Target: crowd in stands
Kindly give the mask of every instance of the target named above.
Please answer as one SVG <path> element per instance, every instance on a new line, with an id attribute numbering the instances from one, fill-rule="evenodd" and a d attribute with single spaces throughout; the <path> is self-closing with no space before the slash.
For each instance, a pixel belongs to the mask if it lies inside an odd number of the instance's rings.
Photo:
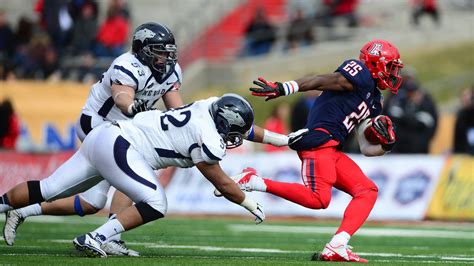
<path id="1" fill-rule="evenodd" d="M 34 11 L 37 15 L 36 19 L 22 16 L 14 28 L 8 23 L 6 11 L 0 10 L 0 79 L 6 80 L 11 79 L 57 79 L 68 78 L 82 81 L 87 78 L 95 79 L 102 73 L 101 64 L 96 64 L 102 59 L 108 60 L 122 54 L 126 49 L 130 28 L 130 12 L 124 0 L 108 0 L 107 14 L 103 21 L 98 20 L 99 6 L 96 0 L 37 0 L 34 7 Z"/>

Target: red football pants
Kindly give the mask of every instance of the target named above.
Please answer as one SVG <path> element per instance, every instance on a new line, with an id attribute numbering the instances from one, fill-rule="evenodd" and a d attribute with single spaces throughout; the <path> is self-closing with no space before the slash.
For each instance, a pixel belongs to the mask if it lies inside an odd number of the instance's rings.
<path id="1" fill-rule="evenodd" d="M 352 235 L 361 227 L 369 215 L 376 201 L 378 189 L 376 185 L 365 175 L 357 164 L 345 154 L 334 147 L 328 147 L 315 150 L 297 152 L 302 162 L 301 173 L 304 185 L 293 183 L 289 183 L 279 182 L 268 179 L 264 179 L 267 186 L 266 192 L 270 193 L 311 209 L 324 209 L 328 207 L 331 200 L 331 189 L 334 187 L 349 194 L 353 197 L 345 211 L 343 219 L 337 233 L 344 231 Z"/>

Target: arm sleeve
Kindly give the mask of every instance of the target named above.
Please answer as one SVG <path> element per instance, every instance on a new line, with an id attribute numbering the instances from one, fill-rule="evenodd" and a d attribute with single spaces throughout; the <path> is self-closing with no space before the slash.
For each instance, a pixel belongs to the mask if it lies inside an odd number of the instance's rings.
<path id="1" fill-rule="evenodd" d="M 368 69 L 365 64 L 358 60 L 354 59 L 350 59 L 343 62 L 335 71 L 342 74 L 356 89 L 357 93 L 364 97 L 365 99 L 365 95 L 369 92 L 373 91 L 375 83 Z"/>
<path id="2" fill-rule="evenodd" d="M 370 119 L 366 119 L 360 123 L 357 129 L 357 137 L 361 153 L 365 155 L 366 156 L 380 156 L 385 154 L 385 152 L 380 144 L 375 144 L 377 145 L 370 144 L 366 138 L 364 133 L 367 128 L 369 127 L 369 123 Z"/>

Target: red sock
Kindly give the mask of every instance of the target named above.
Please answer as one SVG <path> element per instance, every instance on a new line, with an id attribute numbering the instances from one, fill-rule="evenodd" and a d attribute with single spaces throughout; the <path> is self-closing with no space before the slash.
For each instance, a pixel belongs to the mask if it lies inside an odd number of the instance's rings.
<path id="1" fill-rule="evenodd" d="M 262 178 L 267 186 L 266 192 L 270 193 L 290 201 L 298 204 L 305 207 L 313 209 L 320 209 L 325 208 L 323 204 L 320 199 L 319 192 L 317 191 L 313 192 L 308 188 L 303 185 L 296 183 L 289 183 L 274 181 L 270 179 Z"/>

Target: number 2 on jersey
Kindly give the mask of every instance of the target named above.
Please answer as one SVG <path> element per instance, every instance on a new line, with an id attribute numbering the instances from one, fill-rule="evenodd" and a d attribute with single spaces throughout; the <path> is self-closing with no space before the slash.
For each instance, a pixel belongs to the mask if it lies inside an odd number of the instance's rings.
<path id="1" fill-rule="evenodd" d="M 356 75 L 363 69 L 358 63 L 354 61 L 351 61 L 343 67 L 343 71 L 344 70 L 350 74 L 351 76 L 355 76 Z"/>
<path id="2" fill-rule="evenodd" d="M 179 116 L 183 116 L 185 117 L 181 120 L 170 114 L 163 114 L 160 119 L 161 124 L 161 128 L 165 131 L 169 129 L 169 126 L 165 119 L 174 126 L 177 127 L 181 127 L 187 124 L 191 117 L 191 111 L 189 110 L 185 110 L 181 112 L 180 111 Z"/>
<path id="3" fill-rule="evenodd" d="M 364 119 L 370 115 L 370 111 L 366 103 L 363 101 L 358 107 L 359 112 L 353 112 L 346 116 L 343 122 L 344 125 L 349 133 L 352 131 L 356 124 L 359 124 L 362 119 Z"/>

